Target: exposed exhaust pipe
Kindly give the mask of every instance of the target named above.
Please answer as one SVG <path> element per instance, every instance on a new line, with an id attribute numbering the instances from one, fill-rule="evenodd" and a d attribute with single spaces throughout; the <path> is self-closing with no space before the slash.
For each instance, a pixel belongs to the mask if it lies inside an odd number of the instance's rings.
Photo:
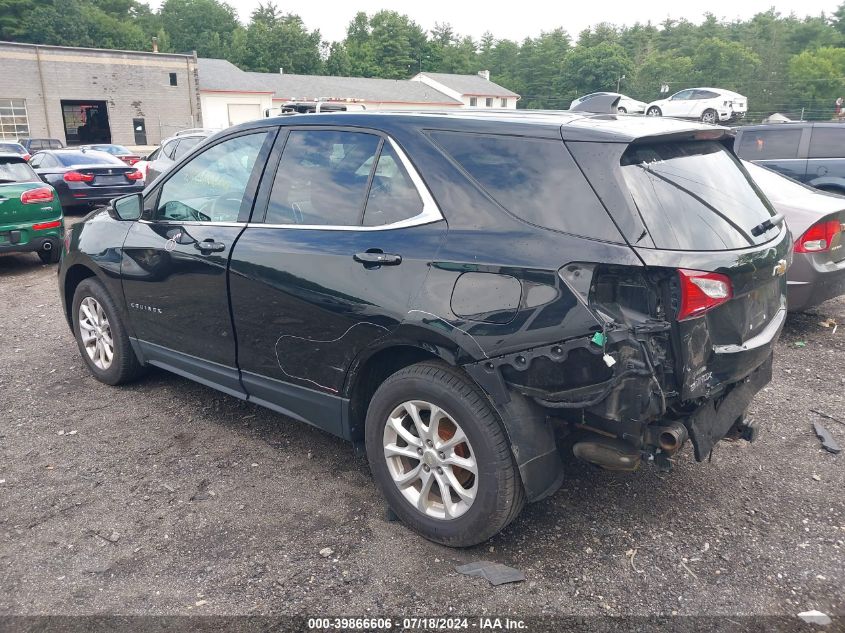
<path id="1" fill-rule="evenodd" d="M 673 422 L 663 426 L 649 427 L 647 431 L 647 443 L 658 447 L 665 453 L 672 455 L 678 451 L 688 439 L 688 432 L 686 427 L 682 424 L 678 422 Z"/>
<path id="2" fill-rule="evenodd" d="M 50 241 L 46 241 L 42 246 L 42 250 L 46 252 L 48 252 L 52 250 L 53 246 L 51 242 Z"/>
<path id="3" fill-rule="evenodd" d="M 599 466 L 607 470 L 620 471 L 636 471 L 641 463 L 641 453 L 633 446 L 620 440 L 597 436 L 587 440 L 577 442 L 573 447 L 573 454 L 580 459 Z"/>

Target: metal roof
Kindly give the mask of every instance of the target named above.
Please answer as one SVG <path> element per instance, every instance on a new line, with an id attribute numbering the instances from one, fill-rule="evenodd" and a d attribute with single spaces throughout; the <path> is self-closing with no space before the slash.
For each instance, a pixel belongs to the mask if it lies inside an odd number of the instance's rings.
<path id="1" fill-rule="evenodd" d="M 521 96 L 497 84 L 478 75 L 470 75 L 424 72 L 415 76 L 417 77 L 424 76 L 433 80 L 463 95 L 474 96 L 513 97 Z"/>
<path id="2" fill-rule="evenodd" d="M 293 100 L 353 100 L 391 104 L 401 104 L 406 103 L 451 106 L 458 106 L 462 103 L 431 87 L 415 81 L 352 77 L 341 77 L 272 73 L 244 72 L 226 60 L 199 58 L 198 65 L 200 90 L 211 91 L 254 92 L 272 93 L 276 99 Z"/>

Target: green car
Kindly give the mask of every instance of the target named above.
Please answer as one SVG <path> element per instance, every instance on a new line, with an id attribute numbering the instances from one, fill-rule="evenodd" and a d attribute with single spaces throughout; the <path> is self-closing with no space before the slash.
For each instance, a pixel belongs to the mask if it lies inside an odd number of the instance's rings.
<path id="1" fill-rule="evenodd" d="M 22 156 L 15 154 L 0 154 L 0 254 L 12 252 L 36 252 L 45 264 L 55 263 L 59 261 L 64 228 L 62 209 L 55 191 L 51 186 L 43 182 Z"/>

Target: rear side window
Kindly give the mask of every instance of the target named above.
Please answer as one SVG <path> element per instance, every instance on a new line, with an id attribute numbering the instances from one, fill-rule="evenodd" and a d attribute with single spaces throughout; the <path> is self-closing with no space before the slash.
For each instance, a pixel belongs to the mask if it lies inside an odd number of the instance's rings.
<path id="1" fill-rule="evenodd" d="M 414 217 L 423 211 L 423 202 L 417 190 L 392 147 L 389 143 L 385 143 L 379 157 L 366 205 L 364 220 L 364 226 L 380 226 L 394 223 Z"/>
<path id="2" fill-rule="evenodd" d="M 579 169 L 562 141 L 498 135 L 486 135 L 451 132 L 430 132 L 431 138 L 467 172 L 500 205 L 513 215 L 529 223 L 549 229 L 606 241 L 621 241 L 621 236 Z"/>
<path id="3" fill-rule="evenodd" d="M 845 129 L 834 128 L 830 127 L 813 127 L 809 150 L 809 158 L 845 158 Z"/>
<path id="4" fill-rule="evenodd" d="M 38 181 L 39 177 L 28 164 L 22 161 L 8 160 L 0 159 L 0 184 L 12 182 L 29 182 Z"/>
<path id="5" fill-rule="evenodd" d="M 179 160 L 193 149 L 202 139 L 201 137 L 188 137 L 180 140 L 176 149 L 173 155 L 173 160 Z"/>
<path id="6" fill-rule="evenodd" d="M 160 148 L 162 153 L 168 158 L 173 159 L 174 154 L 178 141 L 179 140 L 174 140 L 164 145 Z"/>
<path id="7" fill-rule="evenodd" d="M 380 136 L 366 133 L 325 130 L 294 130 L 289 133 L 274 181 L 265 222 L 273 224 L 352 226 L 360 225 L 374 161 L 381 143 Z"/>
<path id="8" fill-rule="evenodd" d="M 749 160 L 785 159 L 797 158 L 798 149 L 802 134 L 802 129 L 797 128 L 789 129 L 767 130 L 746 130 L 742 134 L 737 152 L 740 157 Z"/>
<path id="9" fill-rule="evenodd" d="M 631 145 L 622 156 L 621 168 L 628 190 L 656 247 L 661 249 L 706 251 L 739 249 L 766 242 L 778 236 L 779 230 L 771 230 L 759 236 L 753 236 L 751 230 L 774 214 L 755 188 L 735 157 L 717 142 L 674 143 Z"/>

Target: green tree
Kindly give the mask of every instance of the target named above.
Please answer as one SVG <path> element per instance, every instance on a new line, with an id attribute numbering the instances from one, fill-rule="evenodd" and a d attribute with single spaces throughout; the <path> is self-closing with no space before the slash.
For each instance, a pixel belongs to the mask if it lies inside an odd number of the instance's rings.
<path id="1" fill-rule="evenodd" d="M 330 46 L 328 56 L 325 63 L 325 74 L 333 76 L 350 76 L 352 73 L 352 68 L 349 56 L 343 43 L 337 42 L 333 42 Z"/>
<path id="2" fill-rule="evenodd" d="M 564 104 L 581 95 L 596 91 L 615 91 L 620 76 L 632 74 L 633 65 L 622 46 L 617 43 L 604 41 L 594 46 L 583 46 L 579 44 L 570 50 L 563 60 L 559 93 Z"/>
<path id="3" fill-rule="evenodd" d="M 845 83 L 843 79 L 845 75 L 845 48 L 824 47 L 814 51 L 805 51 L 793 57 L 789 64 L 789 78 L 796 97 L 806 100 L 826 99 L 832 102 L 839 96 L 845 95 Z"/>
<path id="4" fill-rule="evenodd" d="M 195 50 L 200 57 L 226 58 L 231 48 L 235 32 L 242 28 L 238 21 L 235 9 L 229 4 L 215 0 L 165 0 L 160 9 L 160 14 L 162 27 L 168 35 L 172 49 L 177 52 L 188 52 Z"/>

